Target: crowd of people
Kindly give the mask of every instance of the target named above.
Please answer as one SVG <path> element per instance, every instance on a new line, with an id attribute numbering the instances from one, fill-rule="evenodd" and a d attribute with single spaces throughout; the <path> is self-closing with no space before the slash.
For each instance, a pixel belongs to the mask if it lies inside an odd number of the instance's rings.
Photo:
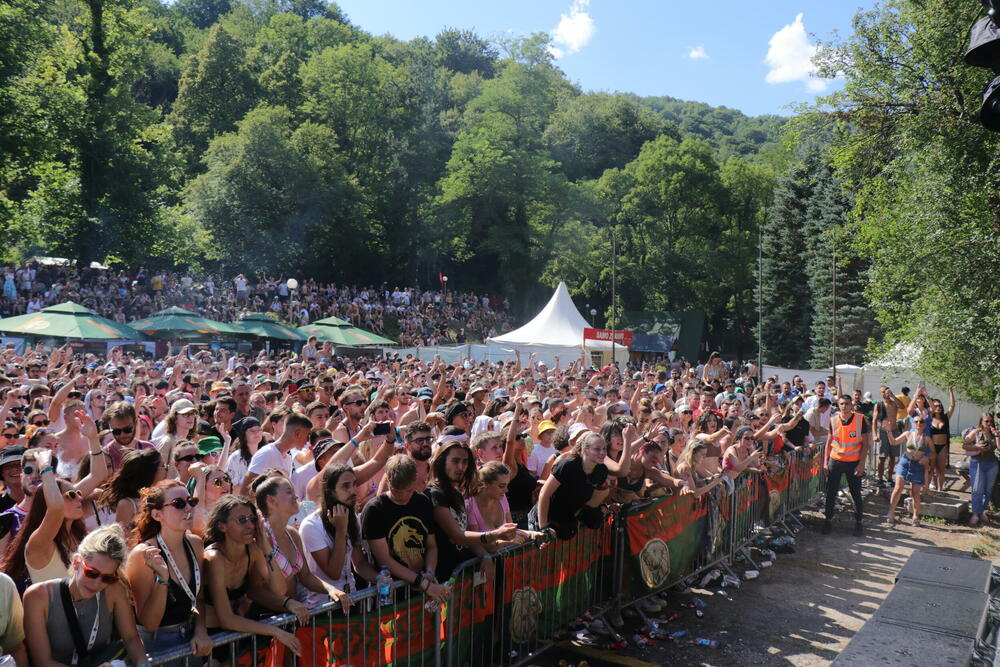
<path id="1" fill-rule="evenodd" d="M 387 320 L 396 320 L 398 342 L 405 347 L 480 341 L 510 330 L 509 302 L 499 298 L 445 290 L 424 290 L 401 286 L 359 287 L 321 283 L 311 279 L 295 279 L 291 289 L 285 276 L 256 278 L 242 274 L 229 277 L 206 275 L 196 279 L 189 274 L 149 271 L 141 267 L 135 271 L 87 268 L 51 263 L 30 262 L 22 266 L 3 267 L 3 285 L 0 297 L 0 318 L 36 312 L 49 305 L 67 301 L 77 302 L 120 324 L 144 318 L 167 307 L 180 306 L 217 321 L 232 322 L 246 312 L 271 312 L 293 326 L 302 326 L 327 317 L 338 317 L 367 330 L 385 335 Z"/>
<path id="2" fill-rule="evenodd" d="M 908 483 L 919 493 L 926 478 L 936 479 L 948 447 L 935 436 L 948 432 L 948 411 L 921 387 L 912 398 L 885 389 L 880 401 L 839 390 L 835 377 L 808 388 L 801 378 L 761 380 L 753 366 L 735 370 L 716 354 L 697 368 L 686 362 L 626 369 L 589 367 L 580 359 L 550 367 L 532 357 L 494 363 L 422 362 L 408 356 L 314 361 L 289 354 L 238 356 L 188 349 L 156 362 L 116 350 L 107 359 L 63 349 L 0 352 L 2 448 L 0 452 L 0 610 L 0 648 L 19 664 L 74 664 L 116 654 L 139 666 L 151 655 L 186 644 L 196 657 L 212 654 L 214 633 L 238 631 L 271 637 L 293 655 L 308 649 L 295 634 L 261 621 L 286 612 L 305 622 L 312 608 L 332 600 L 347 609 L 351 594 L 372 584 L 382 571 L 442 603 L 449 597 L 445 584 L 459 563 L 480 556 L 483 577 L 494 577 L 492 554 L 512 544 L 571 538 L 632 501 L 671 494 L 722 497 L 738 476 L 822 452 L 832 478 L 846 473 L 854 492 L 865 448 L 879 442 L 879 481 L 892 474 L 897 493 Z M 987 414 L 965 446 L 980 462 L 973 474 L 976 493 L 996 474 L 996 433 Z"/>

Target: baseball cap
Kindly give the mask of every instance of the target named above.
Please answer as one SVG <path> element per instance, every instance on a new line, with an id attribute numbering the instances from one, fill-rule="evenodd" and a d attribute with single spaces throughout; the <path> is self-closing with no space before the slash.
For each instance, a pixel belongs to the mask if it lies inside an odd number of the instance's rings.
<path id="1" fill-rule="evenodd" d="M 506 389 L 501 388 L 497 388 L 493 393 L 493 398 L 509 398 L 509 394 Z"/>
<path id="2" fill-rule="evenodd" d="M 427 387 L 421 387 L 415 394 L 418 398 L 423 399 L 432 399 L 434 395 L 433 391 Z"/>
<path id="3" fill-rule="evenodd" d="M 463 402 L 456 402 L 448 408 L 445 416 L 448 423 L 450 424 L 457 415 L 468 412 L 468 408 Z"/>
<path id="4" fill-rule="evenodd" d="M 344 445 L 332 438 L 323 438 L 316 442 L 311 448 L 314 460 L 320 459 L 323 455 L 333 447 L 337 445 Z"/>
<path id="5" fill-rule="evenodd" d="M 20 463 L 21 459 L 27 448 L 19 445 L 11 445 L 0 450 L 0 467 L 1 467 L 9 463 Z"/>
<path id="6" fill-rule="evenodd" d="M 192 401 L 182 398 L 177 400 L 172 404 L 170 409 L 177 414 L 188 414 L 197 410 Z"/>
<path id="7" fill-rule="evenodd" d="M 221 450 L 223 446 L 220 438 L 213 436 L 200 438 L 198 441 L 199 454 L 209 454 Z"/>

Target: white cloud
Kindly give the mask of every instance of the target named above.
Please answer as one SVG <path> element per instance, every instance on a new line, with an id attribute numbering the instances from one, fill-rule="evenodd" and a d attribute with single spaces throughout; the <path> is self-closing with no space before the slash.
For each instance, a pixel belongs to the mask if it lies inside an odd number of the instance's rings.
<path id="1" fill-rule="evenodd" d="M 765 78 L 766 83 L 776 84 L 802 81 L 810 92 L 822 92 L 828 87 L 828 81 L 815 77 L 816 67 L 811 61 L 818 48 L 810 42 L 803 23 L 803 14 L 799 13 L 791 24 L 784 26 L 771 37 L 767 54 L 764 61 L 770 68 Z"/>
<path id="2" fill-rule="evenodd" d="M 559 58 L 579 52 L 592 38 L 596 30 L 594 22 L 587 10 L 590 0 L 573 0 L 569 10 L 568 14 L 562 14 L 559 22 L 552 32 L 552 42 L 548 48 L 555 58 Z"/>
<path id="3" fill-rule="evenodd" d="M 686 57 L 693 60 L 708 59 L 709 56 L 703 45 L 699 45 L 692 48 L 687 52 Z"/>

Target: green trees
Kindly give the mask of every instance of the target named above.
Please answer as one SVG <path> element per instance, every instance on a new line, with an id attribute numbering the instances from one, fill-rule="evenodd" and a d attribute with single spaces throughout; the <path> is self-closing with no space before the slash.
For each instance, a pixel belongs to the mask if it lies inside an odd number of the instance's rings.
<path id="1" fill-rule="evenodd" d="M 850 235 L 871 268 L 865 293 L 885 330 L 885 348 L 904 343 L 919 351 L 919 369 L 943 385 L 951 384 L 973 399 L 992 404 L 1000 398 L 1000 339 L 995 335 L 1000 319 L 1000 197 L 1000 165 L 996 159 L 1000 138 L 984 130 L 977 122 L 981 88 L 991 75 L 965 65 L 960 55 L 977 8 L 956 0 L 891 0 L 855 17 L 853 35 L 823 50 L 823 70 L 845 75 L 845 91 L 827 101 L 844 125 L 833 150 L 839 176 L 855 194 Z"/>

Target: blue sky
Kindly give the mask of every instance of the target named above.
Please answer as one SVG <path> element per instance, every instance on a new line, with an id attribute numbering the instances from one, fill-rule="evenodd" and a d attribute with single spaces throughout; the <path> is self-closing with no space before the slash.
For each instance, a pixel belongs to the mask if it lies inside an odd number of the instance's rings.
<path id="1" fill-rule="evenodd" d="M 791 114 L 788 105 L 811 100 L 816 94 L 837 89 L 838 83 L 812 78 L 808 59 L 817 39 L 828 39 L 832 31 L 849 34 L 852 17 L 859 7 L 872 7 L 875 0 L 837 0 L 833 2 L 770 0 L 698 2 L 687 0 L 512 0 L 485 3 L 479 0 L 337 0 L 352 22 L 372 34 L 390 34 L 405 41 L 420 36 L 432 37 L 445 27 L 472 29 L 486 37 L 547 32 L 554 37 L 553 50 L 568 77 L 587 91 L 623 91 L 646 95 L 663 95 L 735 108 L 751 115 L 767 113 Z"/>

